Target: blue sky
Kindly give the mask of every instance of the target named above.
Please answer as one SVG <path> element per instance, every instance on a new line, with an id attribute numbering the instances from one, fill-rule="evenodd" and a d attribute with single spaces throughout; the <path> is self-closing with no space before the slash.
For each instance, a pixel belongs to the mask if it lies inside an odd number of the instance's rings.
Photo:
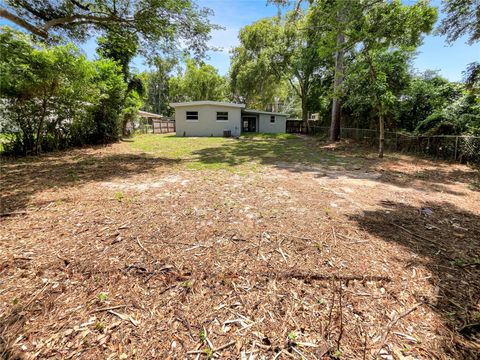
<path id="1" fill-rule="evenodd" d="M 230 62 L 230 56 L 229 51 L 238 44 L 238 32 L 244 26 L 264 17 L 269 17 L 277 15 L 277 7 L 272 5 L 266 5 L 266 0 L 198 0 L 199 6 L 211 8 L 215 13 L 211 19 L 212 23 L 223 26 L 226 30 L 217 30 L 212 33 L 212 38 L 209 43 L 211 47 L 223 48 L 217 52 L 209 52 L 207 62 L 219 69 L 220 74 L 224 75 L 228 73 Z M 463 71 L 468 63 L 475 61 L 480 61 L 480 44 L 466 45 L 466 38 L 460 39 L 451 45 L 446 44 L 444 37 L 430 35 L 425 37 L 424 43 L 418 50 L 418 54 L 414 62 L 414 67 L 421 71 L 428 69 L 439 70 L 441 75 L 452 81 L 461 80 Z M 81 46 L 88 57 L 93 58 L 95 54 L 96 40 L 92 39 Z M 144 60 L 138 57 L 134 62 L 134 66 L 141 71 L 145 69 Z M 441 0 L 433 0 L 432 5 L 440 6 Z M 403 0 L 407 3 L 413 3 L 413 0 Z M 2 19 L 0 24 L 8 23 Z M 440 19 L 444 16 L 440 13 Z"/>
<path id="2" fill-rule="evenodd" d="M 212 34 L 211 45 L 224 48 L 221 53 L 209 53 L 210 58 L 208 62 L 219 69 L 222 75 L 228 73 L 229 65 L 229 50 L 238 44 L 238 32 L 240 28 L 263 17 L 276 16 L 277 8 L 271 5 L 267 6 L 265 0 L 202 0 L 198 2 L 202 6 L 211 8 L 215 13 L 211 21 L 226 28 L 225 31 L 216 31 Z M 425 37 L 423 45 L 418 50 L 418 54 L 414 62 L 414 67 L 421 71 L 428 69 L 439 70 L 441 75 L 452 81 L 461 80 L 463 71 L 468 63 L 475 61 L 480 61 L 480 44 L 472 45 L 466 45 L 466 38 L 460 39 L 451 45 L 446 44 L 444 37 L 430 35 Z M 441 0 L 432 0 L 432 5 L 437 6 L 441 5 Z M 415 1 L 404 1 L 409 4 Z M 441 19 L 444 14 L 439 14 Z"/>

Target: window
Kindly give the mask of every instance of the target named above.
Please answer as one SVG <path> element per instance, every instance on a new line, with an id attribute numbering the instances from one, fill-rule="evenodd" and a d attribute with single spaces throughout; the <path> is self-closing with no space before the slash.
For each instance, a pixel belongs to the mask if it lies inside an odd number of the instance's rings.
<path id="1" fill-rule="evenodd" d="M 189 121 L 189 120 L 194 121 L 198 121 L 198 112 L 196 111 L 187 111 L 186 114 L 186 120 Z"/>
<path id="2" fill-rule="evenodd" d="M 275 115 L 271 115 L 270 118 L 270 123 L 275 123 Z"/>
<path id="3" fill-rule="evenodd" d="M 216 119 L 218 121 L 228 121 L 228 112 L 217 112 Z"/>

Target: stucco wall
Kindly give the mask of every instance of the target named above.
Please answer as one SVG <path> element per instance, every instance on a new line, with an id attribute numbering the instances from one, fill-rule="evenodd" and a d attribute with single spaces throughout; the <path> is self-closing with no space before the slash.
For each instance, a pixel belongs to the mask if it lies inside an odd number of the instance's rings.
<path id="1" fill-rule="evenodd" d="M 286 131 L 286 116 L 284 115 L 275 115 L 275 123 L 271 123 L 270 120 L 270 116 L 272 115 L 266 114 L 259 114 L 259 132 L 264 133 L 285 133 Z"/>
<path id="2" fill-rule="evenodd" d="M 192 106 L 177 107 L 175 110 L 176 134 L 178 136 L 223 136 L 224 129 L 232 130 L 232 136 L 240 136 L 241 127 L 241 109 L 232 107 L 212 105 L 196 105 Z M 198 111 L 198 121 L 186 120 L 186 111 Z M 216 121 L 216 111 L 228 112 L 228 121 Z"/>

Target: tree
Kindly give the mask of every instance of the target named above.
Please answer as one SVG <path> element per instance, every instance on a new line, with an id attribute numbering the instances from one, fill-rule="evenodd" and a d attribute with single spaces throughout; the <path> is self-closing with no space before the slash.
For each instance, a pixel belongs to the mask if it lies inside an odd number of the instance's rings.
<path id="1" fill-rule="evenodd" d="M 210 29 L 215 28 L 208 20 L 211 11 L 205 8 L 200 8 L 190 0 L 139 0 L 135 1 L 127 0 L 45 0 L 41 1 L 33 0 L 4 0 L 5 6 L 0 6 L 0 16 L 9 20 L 31 33 L 43 39 L 51 41 L 65 38 L 82 41 L 86 39 L 94 32 L 105 33 L 113 24 L 128 33 L 137 34 L 142 45 L 149 45 L 150 49 L 156 51 L 175 49 L 180 39 L 191 50 L 200 55 L 206 52 Z"/>
<path id="2" fill-rule="evenodd" d="M 413 76 L 403 91 L 399 102 L 398 111 L 398 126 L 402 129 L 411 132 L 415 130 L 418 124 L 424 120 L 434 112 L 439 112 L 448 105 L 456 101 L 461 95 L 461 85 L 452 83 L 446 79 L 441 77 L 437 72 L 428 71 Z"/>
<path id="3" fill-rule="evenodd" d="M 124 80 L 118 64 L 109 59 L 101 59 L 95 63 L 96 67 L 96 72 L 93 83 L 99 94 L 95 105 L 92 110 L 93 128 L 87 142 L 91 143 L 102 144 L 119 140 L 123 127 L 123 120 L 122 113 L 124 110 L 126 101 L 127 85 Z"/>
<path id="4" fill-rule="evenodd" d="M 26 154 L 37 154 L 44 150 L 51 150 L 64 146 L 66 142 L 64 137 L 70 126 L 81 117 L 85 116 L 85 104 L 95 100 L 96 90 L 90 85 L 95 73 L 95 67 L 71 45 L 48 48 L 42 47 L 32 43 L 25 35 L 8 28 L 2 28 L 0 35 L 0 69 L 2 74 L 0 86 L 2 91 L 4 109 L 2 119 L 2 131 L 13 134 L 14 138 L 10 145 L 14 152 Z"/>
<path id="5" fill-rule="evenodd" d="M 177 60 L 172 58 L 163 59 L 159 57 L 156 57 L 149 62 L 154 69 L 146 74 L 147 90 L 147 95 L 145 107 L 146 110 L 158 114 L 170 114 L 170 109 L 169 105 L 170 97 L 169 80 L 171 76 L 171 73 L 177 64 Z"/>
<path id="6" fill-rule="evenodd" d="M 472 44 L 480 39 L 480 1 L 476 0 L 443 0 L 443 12 L 447 15 L 442 21 L 438 30 L 439 30 L 440 34 L 447 36 L 447 42 L 452 43 L 467 34 L 469 43 Z"/>
<path id="7" fill-rule="evenodd" d="M 271 68 L 272 57 L 268 47 L 273 46 L 282 42 L 280 31 L 275 19 L 261 19 L 250 25 L 248 25 L 241 29 L 239 34 L 240 46 L 234 48 L 231 56 L 230 79 L 230 86 L 234 99 L 237 101 L 246 103 L 250 107 L 259 107 L 264 108 L 273 101 L 279 90 L 278 85 L 285 79 Z"/>
<path id="8" fill-rule="evenodd" d="M 426 1 L 420 1 L 411 6 L 404 5 L 398 0 L 389 2 L 383 1 L 378 3 L 365 14 L 360 32 L 360 36 L 362 40 L 359 54 L 368 62 L 368 76 L 370 83 L 369 87 L 374 105 L 377 112 L 379 129 L 379 157 L 383 157 L 385 133 L 385 115 L 393 97 L 392 91 L 388 86 L 387 77 L 384 71 L 376 66 L 375 57 L 392 48 L 414 49 L 421 43 L 423 34 L 430 32 L 437 17 L 436 8 L 430 7 Z"/>
<path id="9" fill-rule="evenodd" d="M 287 14 L 285 19 L 277 18 L 265 18 L 243 28 L 240 32 L 240 46 L 234 49 L 230 74 L 233 89 L 235 93 L 242 93 L 247 100 L 266 92 L 271 97 L 276 85 L 283 80 L 289 81 L 292 89 L 301 100 L 301 110 L 303 123 L 308 124 L 308 98 L 312 89 L 312 85 L 316 80 L 324 75 L 328 62 L 319 49 L 318 41 L 324 41 L 317 29 L 310 25 L 311 18 L 308 13 L 304 14 L 299 11 L 295 11 Z"/>
<path id="10" fill-rule="evenodd" d="M 206 100 L 221 101 L 226 99 L 227 82 L 225 78 L 219 75 L 216 68 L 202 62 L 198 64 L 192 59 L 187 59 L 186 64 L 186 69 L 184 73 L 170 79 L 169 83 L 171 100 L 176 101 L 197 101 Z"/>
<path id="11" fill-rule="evenodd" d="M 132 60 L 137 54 L 139 46 L 139 40 L 137 34 L 121 28 L 118 26 L 114 25 L 109 27 L 105 35 L 100 37 L 97 42 L 98 43 L 97 52 L 100 57 L 114 60 L 120 67 L 125 81 L 128 81 L 130 77 L 129 65 Z"/>

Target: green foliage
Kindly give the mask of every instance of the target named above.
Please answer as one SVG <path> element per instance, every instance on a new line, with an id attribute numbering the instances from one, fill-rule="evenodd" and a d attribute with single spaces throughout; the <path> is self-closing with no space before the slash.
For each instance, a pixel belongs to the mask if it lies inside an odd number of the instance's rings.
<path id="1" fill-rule="evenodd" d="M 439 30 L 440 34 L 447 35 L 447 41 L 451 43 L 457 40 L 464 35 L 469 35 L 469 43 L 472 44 L 480 39 L 480 2 L 477 0 L 443 0 L 443 12 L 447 15 L 442 21 Z"/>
<path id="2" fill-rule="evenodd" d="M 347 120 L 355 127 L 373 126 L 376 122 L 374 117 L 378 112 L 378 108 L 375 107 L 375 102 L 372 101 L 373 95 L 377 94 L 382 103 L 383 114 L 392 116 L 393 112 L 399 105 L 399 100 L 398 98 L 410 80 L 410 76 L 408 70 L 408 64 L 412 56 L 412 51 L 392 50 L 394 51 L 372 52 L 367 56 L 361 53 L 352 58 L 347 61 L 348 74 L 345 80 L 344 101 L 344 111 L 347 116 Z M 372 83 L 371 74 L 371 68 L 375 66 L 376 76 L 375 81 Z"/>
<path id="3" fill-rule="evenodd" d="M 103 0 L 76 1 L 68 0 L 4 0 L 8 7 L 9 19 L 26 30 L 48 41 L 58 41 L 67 39 L 81 41 L 87 40 L 94 33 L 110 36 L 113 24 L 130 38 L 137 37 L 142 46 L 144 52 L 170 52 L 178 48 L 178 44 L 183 43 L 184 47 L 198 55 L 203 55 L 207 48 L 206 44 L 211 29 L 216 27 L 209 23 L 208 17 L 213 13 L 208 9 L 200 8 L 191 0 L 142 0 L 138 1 L 124 0 L 107 1 Z M 114 41 L 123 42 L 122 38 L 118 38 Z M 111 47 L 109 51 L 116 51 Z"/>
<path id="4" fill-rule="evenodd" d="M 172 111 L 169 106 L 170 96 L 169 85 L 169 81 L 172 71 L 177 64 L 177 60 L 169 58 L 163 59 L 159 57 L 156 57 L 151 60 L 150 64 L 153 68 L 153 70 L 145 74 L 146 82 L 146 93 L 145 110 L 158 114 L 167 115 L 171 115 Z"/>
<path id="5" fill-rule="evenodd" d="M 206 100 L 221 101 L 226 100 L 227 83 L 226 79 L 218 74 L 218 70 L 213 66 L 202 63 L 197 64 L 193 59 L 187 59 L 186 64 L 186 69 L 184 75 L 180 74 L 176 77 L 170 78 L 169 83 L 170 99 L 173 101 L 191 101 Z"/>
<path id="6" fill-rule="evenodd" d="M 4 151 L 20 154 L 30 154 L 93 143 L 104 143 L 118 139 L 121 129 L 120 116 L 123 108 L 126 85 L 117 65 L 112 60 L 88 61 L 73 45 L 46 47 L 33 43 L 23 34 L 8 28 L 3 28 L 0 32 L 0 69 L 2 73 L 1 84 L 3 99 L 2 108 L 1 133 L 10 134 L 10 141 L 4 144 Z"/>
<path id="7" fill-rule="evenodd" d="M 121 68 L 121 71 L 124 76 L 124 80 L 128 81 L 130 74 L 129 69 L 129 65 L 134 56 L 137 54 L 139 46 L 139 40 L 137 34 L 127 30 L 118 26 L 111 26 L 108 30 L 105 36 L 100 37 L 97 41 L 98 43 L 97 52 L 101 58 L 110 59 L 114 60 Z"/>
<path id="8" fill-rule="evenodd" d="M 73 124 L 86 116 L 86 104 L 94 100 L 96 93 L 90 84 L 95 74 L 95 67 L 71 45 L 47 48 L 36 46 L 32 43 L 22 34 L 7 28 L 3 28 L 0 33 L 0 66 L 2 74 L 1 84 L 4 103 L 1 131 L 5 133 L 12 133 L 15 139 L 6 145 L 6 150 L 25 154 L 61 148 L 70 141 L 67 133 Z"/>
<path id="9" fill-rule="evenodd" d="M 461 86 L 450 82 L 431 71 L 423 74 L 412 76 L 411 80 L 402 92 L 399 103 L 398 112 L 397 126 L 408 131 L 413 131 L 421 121 L 424 121 L 427 117 L 435 112 L 439 112 L 445 107 L 458 99 L 461 95 Z"/>
<path id="10" fill-rule="evenodd" d="M 93 129 L 89 143 L 106 143 L 118 140 L 120 138 L 122 129 L 122 119 L 121 115 L 124 107 L 125 95 L 127 89 L 127 85 L 124 81 L 117 64 L 111 60 L 100 60 L 95 63 L 97 72 L 94 81 L 95 86 L 98 91 L 97 103 L 92 112 L 93 120 Z"/>
<path id="11" fill-rule="evenodd" d="M 230 72 L 231 82 L 231 90 L 235 98 L 245 102 L 250 106 L 253 104 L 263 107 L 279 98 L 282 88 L 282 84 L 286 82 L 290 85 L 294 95 L 300 99 L 302 116 L 306 121 L 307 115 L 307 103 L 315 85 L 321 85 L 321 80 L 326 72 L 326 68 L 331 56 L 323 50 L 325 41 L 321 29 L 315 25 L 315 18 L 307 11 L 306 13 L 298 12 L 288 12 L 285 18 L 274 17 L 262 19 L 240 30 L 240 44 L 233 52 Z M 283 102 L 287 102 L 287 97 L 283 96 Z"/>
<path id="12" fill-rule="evenodd" d="M 100 292 L 97 297 L 99 301 L 104 302 L 108 299 L 108 294 L 104 292 Z"/>

